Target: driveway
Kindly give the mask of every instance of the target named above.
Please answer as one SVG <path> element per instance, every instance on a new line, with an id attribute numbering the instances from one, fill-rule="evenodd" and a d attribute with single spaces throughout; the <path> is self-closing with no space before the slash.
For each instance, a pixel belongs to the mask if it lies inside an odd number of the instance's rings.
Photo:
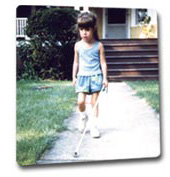
<path id="1" fill-rule="evenodd" d="M 97 139 L 94 139 L 90 136 L 89 131 L 87 131 L 84 138 L 79 151 L 80 154 L 78 158 L 73 157 L 74 152 L 81 135 L 77 129 L 78 117 L 78 110 L 71 115 L 65 122 L 65 124 L 68 128 L 67 130 L 59 134 L 53 147 L 49 150 L 47 150 L 37 162 L 37 164 L 50 164 L 54 163 L 77 162 L 83 162 L 109 160 L 131 159 L 148 158 L 158 157 L 160 154 L 160 126 L 159 115 L 147 104 L 145 100 L 135 96 L 135 92 L 124 82 L 119 82 L 115 83 L 109 83 L 108 93 L 107 94 L 102 91 L 99 104 L 99 128 L 101 133 L 101 137 Z M 87 99 L 87 111 L 90 115 L 91 110 L 91 106 Z"/>

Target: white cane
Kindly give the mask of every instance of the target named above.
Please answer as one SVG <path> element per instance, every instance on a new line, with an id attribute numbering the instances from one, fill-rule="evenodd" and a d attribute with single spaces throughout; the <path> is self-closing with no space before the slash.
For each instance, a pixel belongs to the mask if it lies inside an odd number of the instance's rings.
<path id="1" fill-rule="evenodd" d="M 80 139 L 75 151 L 73 156 L 75 157 L 79 157 L 79 152 L 80 146 L 81 144 L 85 134 L 86 134 L 87 129 L 89 126 L 88 127 L 89 122 L 88 124 L 89 121 L 88 121 L 84 130 L 82 134 L 81 139 Z M 94 113 L 94 111 L 97 106 L 99 102 L 100 94 L 99 94 L 98 98 L 92 110 L 92 113 Z M 106 88 L 103 86 L 101 90 L 102 92 L 105 91 Z"/>

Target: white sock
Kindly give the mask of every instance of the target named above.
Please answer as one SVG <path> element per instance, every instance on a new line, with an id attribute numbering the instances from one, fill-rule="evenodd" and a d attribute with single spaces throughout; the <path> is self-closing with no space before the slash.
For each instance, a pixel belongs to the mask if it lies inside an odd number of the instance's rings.
<path id="1" fill-rule="evenodd" d="M 83 112 L 79 112 L 80 116 L 80 118 L 84 118 L 86 116 L 86 112 L 84 110 Z"/>
<path id="2" fill-rule="evenodd" d="M 94 127 L 98 127 L 98 117 L 92 116 L 91 119 L 90 123 L 91 121 L 91 127 L 93 128 Z"/>

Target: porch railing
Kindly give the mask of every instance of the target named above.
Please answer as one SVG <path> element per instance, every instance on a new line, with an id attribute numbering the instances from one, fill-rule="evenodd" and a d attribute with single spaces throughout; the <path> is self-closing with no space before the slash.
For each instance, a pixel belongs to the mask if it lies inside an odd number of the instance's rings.
<path id="1" fill-rule="evenodd" d="M 16 37 L 25 37 L 23 38 L 28 37 L 26 35 L 25 28 L 27 24 L 27 18 L 16 18 Z"/>

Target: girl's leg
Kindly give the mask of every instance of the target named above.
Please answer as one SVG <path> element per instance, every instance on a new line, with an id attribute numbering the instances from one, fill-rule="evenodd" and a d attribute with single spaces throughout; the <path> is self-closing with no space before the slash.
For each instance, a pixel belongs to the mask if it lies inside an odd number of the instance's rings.
<path id="1" fill-rule="evenodd" d="M 85 105 L 86 95 L 85 93 L 78 93 L 78 107 L 80 112 L 84 112 L 86 107 Z"/>
<path id="2" fill-rule="evenodd" d="M 84 93 L 79 93 L 78 96 L 78 107 L 80 115 L 79 123 L 78 128 L 81 133 L 84 131 L 86 124 L 87 120 L 87 116 L 85 112 L 86 107 L 85 102 L 86 104 L 85 100 L 86 102 L 86 94 Z"/>
<path id="3" fill-rule="evenodd" d="M 91 119 L 91 125 L 90 132 L 92 137 L 94 138 L 98 138 L 100 137 L 100 133 L 97 126 L 98 118 L 99 109 L 98 111 L 98 104 L 95 109 L 93 111 Z M 95 92 L 97 93 L 93 93 L 92 96 L 92 108 L 94 108 L 94 107 L 99 95 L 99 92 Z"/>
<path id="4" fill-rule="evenodd" d="M 93 93 L 92 96 L 92 101 L 91 99 L 92 105 L 92 109 L 94 107 L 99 95 L 99 92 L 95 92 L 97 93 Z M 93 117 L 96 118 L 98 117 L 98 106 L 97 106 L 94 111 L 93 113 Z"/>

